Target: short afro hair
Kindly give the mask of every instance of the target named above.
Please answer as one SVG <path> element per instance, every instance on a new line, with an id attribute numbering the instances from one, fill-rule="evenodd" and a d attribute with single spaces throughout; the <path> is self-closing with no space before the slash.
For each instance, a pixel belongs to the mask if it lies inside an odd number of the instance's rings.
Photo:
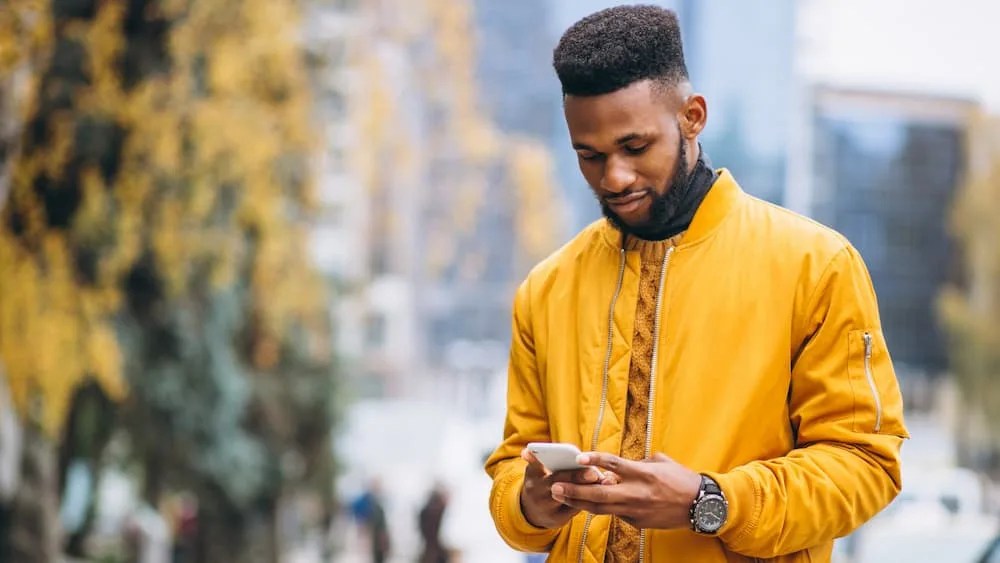
<path id="1" fill-rule="evenodd" d="M 684 59 L 679 22 L 675 12 L 653 5 L 633 5 L 608 8 L 586 17 L 571 26 L 563 35 L 553 53 L 553 65 L 560 81 L 564 95 L 593 96 L 613 92 L 639 81 L 651 79 L 666 85 L 675 85 L 688 80 L 688 74 Z"/>

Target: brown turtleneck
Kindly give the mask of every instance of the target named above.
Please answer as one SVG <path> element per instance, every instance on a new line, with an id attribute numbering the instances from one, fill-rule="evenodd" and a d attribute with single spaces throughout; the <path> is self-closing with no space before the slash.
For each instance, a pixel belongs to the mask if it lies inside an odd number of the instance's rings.
<path id="1" fill-rule="evenodd" d="M 663 262 L 667 249 L 680 243 L 682 233 L 663 241 L 647 241 L 630 237 L 626 244 L 626 249 L 639 251 L 641 259 L 641 271 L 630 362 L 626 412 L 620 456 L 627 459 L 640 460 L 644 458 L 647 429 L 647 416 L 652 358 L 654 325 L 657 315 L 656 302 Z M 639 559 L 640 529 L 613 516 L 607 548 L 605 563 L 633 563 Z"/>

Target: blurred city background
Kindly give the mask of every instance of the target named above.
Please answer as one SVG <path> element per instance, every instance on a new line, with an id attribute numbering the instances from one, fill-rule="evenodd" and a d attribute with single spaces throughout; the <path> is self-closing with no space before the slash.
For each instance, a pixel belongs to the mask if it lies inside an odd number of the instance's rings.
<path id="1" fill-rule="evenodd" d="M 600 215 L 570 149 L 550 53 L 562 31 L 579 18 L 617 2 L 565 0 L 0 0 L 0 561 L 366 562 L 377 545 L 395 562 L 441 560 L 493 563 L 528 561 L 498 540 L 489 517 L 483 460 L 501 437 L 510 305 L 514 289 L 532 265 Z M 708 98 L 710 122 L 702 143 L 716 166 L 729 167 L 747 191 L 825 222 L 845 234 L 865 256 L 878 292 L 884 328 L 904 393 L 912 438 L 904 446 L 904 492 L 887 510 L 836 547 L 836 561 L 1000 561 L 1000 384 L 1000 256 L 1000 32 L 1000 3 L 984 0 L 760 0 L 681 0 L 658 2 L 679 12 L 693 84 Z"/>

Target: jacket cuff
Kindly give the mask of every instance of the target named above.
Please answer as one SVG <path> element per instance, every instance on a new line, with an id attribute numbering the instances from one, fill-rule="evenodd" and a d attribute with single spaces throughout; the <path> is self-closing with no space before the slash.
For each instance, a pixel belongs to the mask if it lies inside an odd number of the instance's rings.
<path id="1" fill-rule="evenodd" d="M 535 526 L 526 519 L 521 508 L 520 495 L 523 477 L 516 473 L 499 483 L 493 500 L 495 504 L 493 512 L 497 516 L 496 521 L 499 532 L 511 547 L 522 551 L 539 552 L 547 552 L 560 533 L 560 529 L 548 529 Z"/>
<path id="2" fill-rule="evenodd" d="M 717 533 L 718 537 L 732 550 L 738 552 L 740 544 L 747 538 L 752 536 L 758 526 L 763 506 L 762 492 L 751 475 L 744 471 L 736 469 L 726 473 L 705 473 L 718 483 L 728 504 L 727 521 Z"/>

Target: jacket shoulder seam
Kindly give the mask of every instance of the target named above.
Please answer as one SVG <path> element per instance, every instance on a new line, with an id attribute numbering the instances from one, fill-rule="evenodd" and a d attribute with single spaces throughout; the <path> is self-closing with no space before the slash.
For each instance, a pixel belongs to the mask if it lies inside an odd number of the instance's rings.
<path id="1" fill-rule="evenodd" d="M 835 229 L 803 214 L 798 213 L 784 207 L 748 194 L 748 198 L 755 202 L 776 212 L 795 220 L 809 224 L 815 227 L 819 230 L 835 238 L 845 246 L 849 246 L 850 242 L 844 235 Z"/>
<path id="2" fill-rule="evenodd" d="M 811 309 L 816 299 L 818 299 L 818 294 L 824 283 L 833 273 L 834 266 L 842 254 L 848 253 L 849 249 L 849 246 L 844 246 L 832 256 L 819 277 L 814 287 L 810 290 L 810 295 L 806 302 L 807 307 L 807 311 Z"/>

